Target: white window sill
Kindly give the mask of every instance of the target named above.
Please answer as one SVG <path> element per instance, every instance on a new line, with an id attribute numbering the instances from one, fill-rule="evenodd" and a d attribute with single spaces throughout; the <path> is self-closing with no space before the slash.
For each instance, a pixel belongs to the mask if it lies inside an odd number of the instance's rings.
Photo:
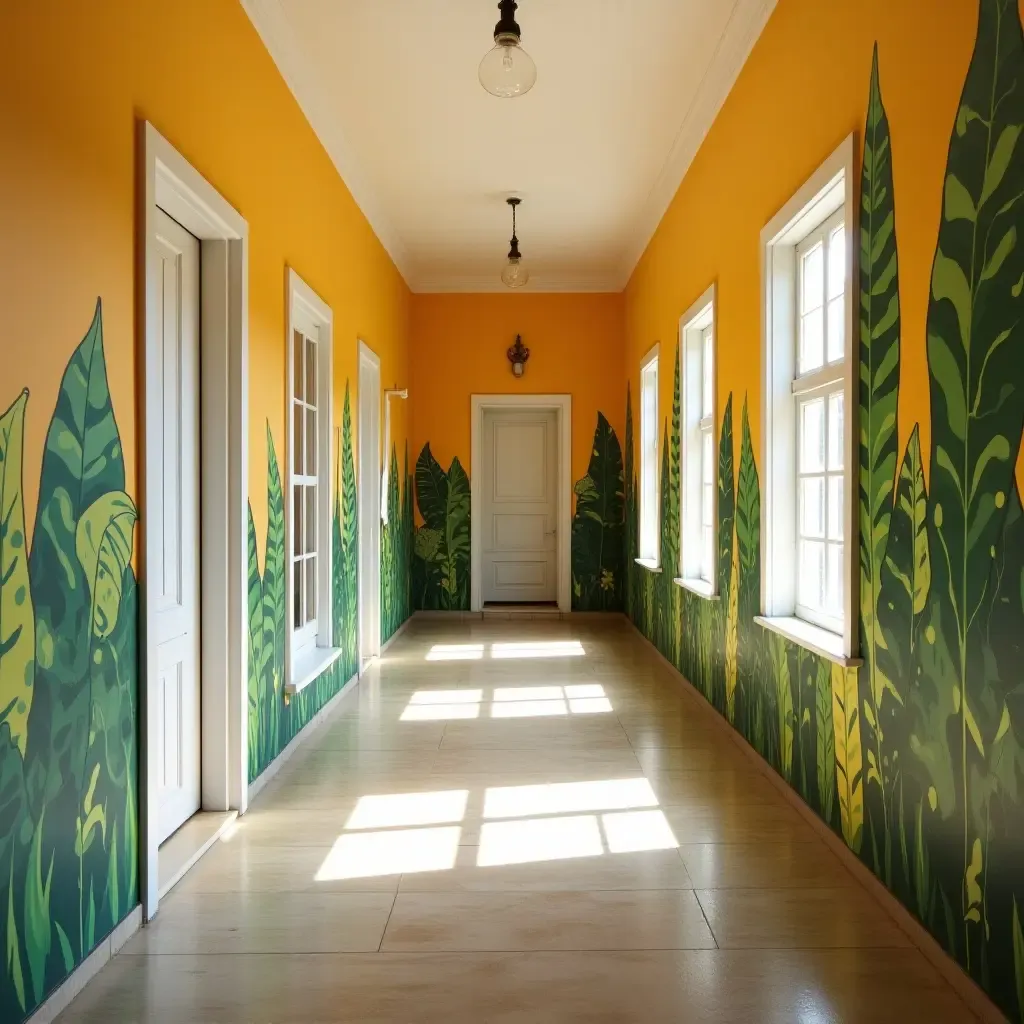
<path id="1" fill-rule="evenodd" d="M 661 573 L 662 569 L 657 559 L 636 558 L 635 563 L 653 573 Z"/>
<path id="2" fill-rule="evenodd" d="M 314 681 L 336 661 L 341 657 L 342 648 L 329 648 L 312 646 L 300 653 L 293 661 L 291 673 L 291 680 L 285 686 L 286 693 L 294 695 Z"/>
<path id="3" fill-rule="evenodd" d="M 720 595 L 715 592 L 715 588 L 712 583 L 701 578 L 674 578 L 673 582 L 677 585 L 707 600 L 716 601 L 720 601 Z"/>
<path id="4" fill-rule="evenodd" d="M 755 616 L 754 621 L 764 628 L 779 634 L 794 643 L 836 664 L 846 667 L 860 667 L 863 663 L 863 659 L 846 655 L 843 650 L 843 636 L 792 616 L 778 617 Z"/>

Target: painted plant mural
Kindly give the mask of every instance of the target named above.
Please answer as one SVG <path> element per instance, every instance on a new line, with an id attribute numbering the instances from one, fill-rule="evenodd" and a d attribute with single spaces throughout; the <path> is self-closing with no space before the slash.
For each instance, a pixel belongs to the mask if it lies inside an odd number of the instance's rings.
<path id="1" fill-rule="evenodd" d="M 427 610 L 468 610 L 470 598 L 470 490 L 469 479 L 457 457 L 453 458 L 447 474 L 432 455 L 428 442 L 422 450 L 416 464 L 415 485 L 418 509 L 424 523 L 415 531 L 413 543 L 412 585 L 414 608 Z"/>
<path id="2" fill-rule="evenodd" d="M 399 479 L 396 449 L 392 444 L 388 492 L 388 523 L 381 526 L 381 643 L 391 638 L 411 614 L 411 564 L 413 545 L 413 516 L 412 501 L 413 483 L 408 473 L 408 449 L 407 444 L 403 460 L 403 473 Z"/>
<path id="3" fill-rule="evenodd" d="M 678 615 L 671 607 L 670 574 L 655 575 L 635 566 L 637 507 L 630 396 L 626 429 L 627 609 L 633 620 L 824 819 L 1013 1019 L 1024 1020 L 1024 742 L 1024 517 L 1016 475 L 1024 423 L 1024 144 L 1024 37 L 1015 0 L 980 0 L 977 39 L 951 133 L 928 305 L 925 345 L 931 410 L 926 432 L 916 423 L 901 438 L 898 417 L 902 344 L 892 145 L 876 57 L 871 76 L 861 188 L 859 458 L 860 612 L 864 668 L 843 670 L 756 626 L 760 581 L 760 486 L 745 404 L 740 414 L 739 462 L 734 484 L 733 395 L 721 422 L 719 465 L 719 602 L 684 595 Z M 661 467 L 663 508 L 678 508 L 678 445 L 670 444 Z M 662 525 L 662 560 L 673 565 L 675 525 L 667 516 Z"/>
<path id="4" fill-rule="evenodd" d="M 91 325 L 66 367 L 45 441 L 35 521 L 29 546 L 23 499 L 23 430 L 30 395 L 24 391 L 0 418 L 0 949 L 0 1020 L 17 1021 L 29 1014 L 138 902 L 137 815 L 137 593 L 132 561 L 137 509 L 125 489 L 125 471 L 120 438 L 107 384 L 100 302 Z"/>
<path id="5" fill-rule="evenodd" d="M 603 414 L 599 412 L 587 474 L 574 484 L 575 510 L 572 526 L 571 552 L 572 566 L 572 606 L 574 610 L 622 611 L 624 498 L 622 452 L 617 436 Z"/>

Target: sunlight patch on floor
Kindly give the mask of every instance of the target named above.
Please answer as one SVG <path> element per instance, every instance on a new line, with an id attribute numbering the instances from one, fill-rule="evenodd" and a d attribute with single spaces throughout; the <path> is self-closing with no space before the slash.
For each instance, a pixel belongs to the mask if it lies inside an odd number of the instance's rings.
<path id="1" fill-rule="evenodd" d="M 410 873 L 449 870 L 455 866 L 461 834 L 460 826 L 435 828 L 351 833 L 340 835 L 315 876 L 315 881 L 322 882 Z"/>
<path id="2" fill-rule="evenodd" d="M 490 658 L 495 659 L 518 659 L 567 657 L 584 656 L 585 652 L 581 643 L 577 640 L 571 641 L 542 641 L 493 643 L 490 647 Z"/>
<path id="3" fill-rule="evenodd" d="M 469 794 L 467 789 L 401 794 L 369 795 L 361 797 L 344 826 L 345 830 L 366 829 L 376 829 L 403 826 L 428 825 L 461 822 L 464 818 Z"/>
<path id="4" fill-rule="evenodd" d="M 492 719 L 505 719 L 609 713 L 614 709 L 601 684 L 569 684 L 519 687 L 509 686 L 493 687 L 488 713 Z M 414 692 L 400 716 L 400 721 L 470 720 L 480 717 L 484 702 L 482 689 L 449 689 L 445 690 L 423 690 Z"/>
<path id="5" fill-rule="evenodd" d="M 483 658 L 484 644 L 434 644 L 426 654 L 426 661 L 432 661 L 479 660 Z"/>
<path id="6" fill-rule="evenodd" d="M 658 800 L 647 778 L 627 778 L 621 779 L 487 788 L 485 792 L 483 813 L 485 818 L 508 818 L 587 811 L 618 810 L 653 807 L 658 807 Z"/>
<path id="7" fill-rule="evenodd" d="M 600 856 L 604 852 L 598 821 L 593 815 L 520 820 L 487 823 L 482 827 L 476 866 L 482 867 Z"/>
<path id="8" fill-rule="evenodd" d="M 679 845 L 663 812 L 658 810 L 602 814 L 602 823 L 609 850 L 613 853 L 621 853 L 668 849 L 675 849 Z"/>

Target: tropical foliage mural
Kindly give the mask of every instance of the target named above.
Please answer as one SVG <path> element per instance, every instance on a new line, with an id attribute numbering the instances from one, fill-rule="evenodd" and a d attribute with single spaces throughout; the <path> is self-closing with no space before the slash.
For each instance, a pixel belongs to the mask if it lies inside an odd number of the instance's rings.
<path id="1" fill-rule="evenodd" d="M 587 474 L 574 484 L 575 504 L 571 545 L 572 571 L 572 607 L 579 610 L 622 611 L 624 500 L 622 452 L 617 436 L 603 414 L 599 412 Z"/>
<path id="2" fill-rule="evenodd" d="M 403 460 L 403 470 L 400 486 L 396 450 L 392 444 L 387 500 L 388 508 L 388 522 L 381 528 L 381 642 L 387 641 L 411 615 L 411 565 L 413 545 L 413 482 L 408 473 L 408 451 L 407 444 Z"/>
<path id="3" fill-rule="evenodd" d="M 447 474 L 433 456 L 429 444 L 424 445 L 416 464 L 415 485 L 418 509 L 424 523 L 415 531 L 413 544 L 412 589 L 414 608 L 428 610 L 468 610 L 470 598 L 470 492 L 469 479 L 458 458 L 454 457 Z"/>
<path id="4" fill-rule="evenodd" d="M 267 533 L 264 546 L 264 567 L 261 575 L 256 533 L 250 502 L 248 540 L 249 577 L 248 588 L 248 737 L 250 781 L 254 781 L 325 704 L 358 671 L 357 544 L 356 492 L 349 388 L 346 383 L 338 486 L 335 493 L 332 533 L 332 642 L 343 650 L 341 657 L 312 683 L 291 697 L 285 691 L 285 644 L 287 640 L 285 608 L 285 537 L 284 504 L 280 469 L 268 423 L 266 434 L 268 458 L 267 495 Z"/>
<path id="5" fill-rule="evenodd" d="M 892 167 L 895 159 L 875 54 L 871 77 L 861 186 L 859 441 L 860 619 L 864 666 L 859 671 L 836 666 L 755 625 L 760 587 L 760 486 L 745 402 L 741 410 L 738 471 L 734 475 L 733 396 L 727 402 L 719 432 L 719 601 L 674 595 L 669 573 L 653 574 L 635 565 L 637 514 L 631 399 L 627 392 L 625 493 L 626 503 L 627 610 L 636 623 L 917 917 L 1011 1018 L 1024 1021 L 1024 648 L 1024 517 L 1016 475 L 1024 423 L 1024 147 L 1024 39 L 1016 0 L 980 0 L 977 39 L 951 133 L 928 304 L 926 336 L 909 341 L 926 349 L 931 419 L 900 434 L 901 345 L 900 289 Z M 661 468 L 662 509 L 678 509 L 678 380 L 670 436 Z M 661 543 L 663 565 L 675 564 L 677 523 L 665 515 Z"/>
<path id="6" fill-rule="evenodd" d="M 0 950 L 0 1019 L 13 1022 L 27 1016 L 138 902 L 137 775 L 137 593 L 132 561 L 137 509 L 127 492 L 121 442 L 107 383 L 101 304 L 97 302 L 92 324 L 65 369 L 46 437 L 31 547 L 25 521 L 23 443 L 27 390 L 0 416 Z"/>

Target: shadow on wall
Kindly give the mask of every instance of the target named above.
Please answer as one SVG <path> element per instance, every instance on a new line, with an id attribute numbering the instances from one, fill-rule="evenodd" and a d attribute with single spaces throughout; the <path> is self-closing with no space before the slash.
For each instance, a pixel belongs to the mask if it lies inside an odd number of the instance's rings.
<path id="1" fill-rule="evenodd" d="M 108 389 L 103 345 L 101 305 L 98 300 L 91 327 L 67 364 L 45 441 L 36 520 L 29 554 L 23 507 L 23 430 L 29 395 L 25 390 L 0 419 L 0 941 L 4 957 L 0 983 L 0 1019 L 14 1021 L 30 1014 L 138 902 L 137 819 L 137 594 L 131 562 L 137 510 L 126 492 L 121 443 Z"/>
<path id="2" fill-rule="evenodd" d="M 979 32 L 951 136 L 928 308 L 926 344 L 931 402 L 928 493 L 917 424 L 910 433 L 897 466 L 901 330 L 890 133 L 881 94 L 876 53 L 870 86 L 861 196 L 860 319 L 860 540 L 863 670 L 843 670 L 754 625 L 760 586 L 760 496 L 758 475 L 744 401 L 738 478 L 733 495 L 732 395 L 723 416 L 719 458 L 720 602 L 707 602 L 672 587 L 668 574 L 654 575 L 636 567 L 637 511 L 630 396 L 627 391 L 626 483 L 627 611 L 647 637 L 686 675 L 1014 1019 L 1024 1017 L 1024 675 L 1024 518 L 1015 473 L 1024 422 L 1024 209 L 1019 200 L 1024 184 L 1024 42 L 1016 0 L 980 0 Z M 678 376 L 668 445 L 661 469 L 662 509 L 679 508 Z M 666 515 L 661 538 L 662 564 L 675 564 L 678 524 Z"/>

